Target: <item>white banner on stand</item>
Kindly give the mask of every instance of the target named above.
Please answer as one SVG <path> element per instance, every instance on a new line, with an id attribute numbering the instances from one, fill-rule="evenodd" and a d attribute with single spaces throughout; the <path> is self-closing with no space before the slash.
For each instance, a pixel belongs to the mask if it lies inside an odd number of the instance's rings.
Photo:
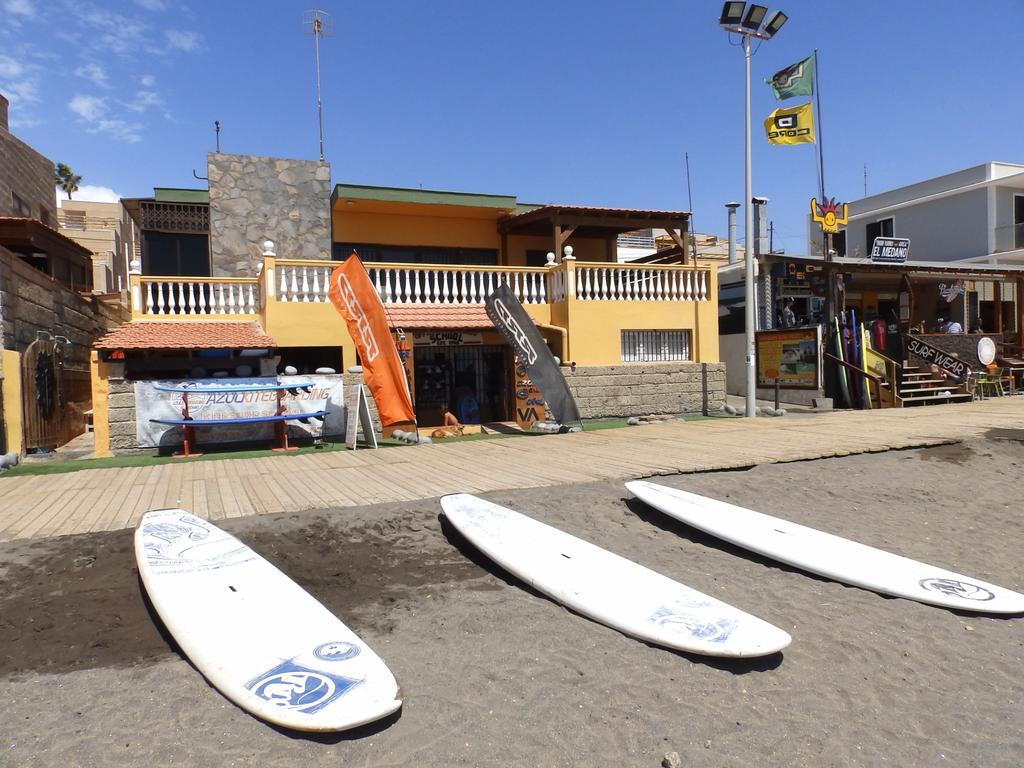
<path id="1" fill-rule="evenodd" d="M 298 384 L 313 384 L 309 389 L 284 390 L 281 397 L 287 414 L 327 411 L 325 422 L 313 418 L 306 422 L 291 420 L 287 422 L 290 431 L 300 430 L 313 437 L 323 436 L 336 436 L 344 433 L 344 393 L 341 375 L 321 375 L 269 377 L 217 378 L 141 381 L 135 383 L 135 395 L 137 439 L 140 447 L 157 447 L 181 442 L 181 426 L 153 423 L 151 419 L 173 420 L 183 418 L 183 397 L 181 393 L 162 391 L 158 387 L 218 390 L 213 392 L 198 392 L 188 395 L 189 416 L 196 420 L 225 420 L 269 416 L 277 412 L 278 392 L 272 389 L 257 391 L 236 391 L 247 387 Z M 275 433 L 274 422 L 226 424 L 196 428 L 196 438 L 199 443 L 245 442 L 272 439 Z"/>

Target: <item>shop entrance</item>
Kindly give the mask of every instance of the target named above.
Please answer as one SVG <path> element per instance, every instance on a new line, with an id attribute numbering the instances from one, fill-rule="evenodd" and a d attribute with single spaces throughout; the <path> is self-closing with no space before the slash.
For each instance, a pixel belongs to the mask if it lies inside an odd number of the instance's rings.
<path id="1" fill-rule="evenodd" d="M 462 424 L 475 424 L 511 420 L 510 394 L 511 368 L 511 355 L 508 347 L 496 345 L 415 347 L 414 355 L 415 406 L 417 421 L 421 426 L 437 426 L 443 424 L 442 413 L 446 403 Z"/>

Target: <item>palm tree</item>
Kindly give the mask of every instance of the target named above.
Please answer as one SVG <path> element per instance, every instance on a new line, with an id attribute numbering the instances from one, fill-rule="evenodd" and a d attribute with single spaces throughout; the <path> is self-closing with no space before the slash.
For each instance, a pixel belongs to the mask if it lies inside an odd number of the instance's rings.
<path id="1" fill-rule="evenodd" d="M 69 201 L 72 199 L 72 193 L 78 190 L 82 177 L 73 173 L 69 166 L 63 163 L 58 163 L 55 168 L 55 185 L 58 186 L 67 193 Z"/>

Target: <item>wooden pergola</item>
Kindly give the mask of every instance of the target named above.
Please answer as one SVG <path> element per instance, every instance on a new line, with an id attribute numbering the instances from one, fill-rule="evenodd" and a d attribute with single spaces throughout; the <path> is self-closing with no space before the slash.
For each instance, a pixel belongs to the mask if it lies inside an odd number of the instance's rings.
<path id="1" fill-rule="evenodd" d="M 605 240 L 607 261 L 617 261 L 617 241 L 619 235 L 643 229 L 664 229 L 685 255 L 691 251 L 686 245 L 691 212 L 602 208 L 581 206 L 545 205 L 523 213 L 500 220 L 498 224 L 503 255 L 507 253 L 507 236 L 512 235 L 549 236 L 557 260 L 561 259 L 564 246 L 571 237 Z"/>
<path id="2" fill-rule="evenodd" d="M 93 281 L 91 252 L 77 242 L 35 219 L 20 217 L 0 217 L 0 246 L 23 257 L 27 263 L 73 290 L 80 291 L 92 291 Z"/>

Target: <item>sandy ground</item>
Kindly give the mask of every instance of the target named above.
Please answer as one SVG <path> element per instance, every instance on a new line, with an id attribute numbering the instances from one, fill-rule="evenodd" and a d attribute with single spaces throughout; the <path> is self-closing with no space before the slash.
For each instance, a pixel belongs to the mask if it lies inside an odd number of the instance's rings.
<path id="1" fill-rule="evenodd" d="M 0 545 L 0 766 L 659 766 L 666 752 L 678 751 L 684 766 L 1021 766 L 1024 761 L 1024 619 L 960 614 L 818 579 L 753 556 L 673 522 L 631 499 L 619 483 L 489 493 L 488 498 L 565 529 L 778 625 L 795 638 L 786 651 L 760 660 L 723 661 L 655 648 L 571 613 L 498 571 L 438 521 L 438 500 L 230 520 L 223 524 L 311 591 L 373 646 L 402 682 L 407 700 L 399 716 L 358 732 L 324 738 L 280 732 L 244 713 L 220 695 L 182 658 L 148 613 L 134 567 L 130 531 Z M 1024 532 L 1020 500 L 1024 445 L 1014 433 L 966 444 L 667 478 L 660 481 L 788 518 L 1024 592 Z"/>

